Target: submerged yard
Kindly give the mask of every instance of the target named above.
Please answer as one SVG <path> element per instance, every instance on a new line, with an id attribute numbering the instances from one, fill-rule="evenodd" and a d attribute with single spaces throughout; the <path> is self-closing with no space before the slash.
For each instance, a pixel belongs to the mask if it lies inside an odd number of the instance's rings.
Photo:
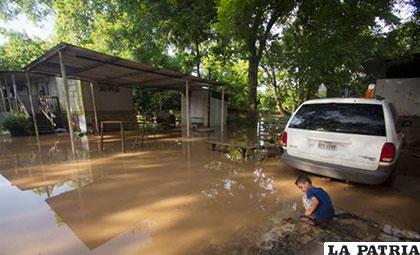
<path id="1" fill-rule="evenodd" d="M 273 223 L 280 232 L 282 227 L 294 226 L 287 231 L 305 233 L 298 243 L 287 237 L 284 245 L 297 250 L 306 236 L 308 242 L 317 236 L 316 229 L 306 229 L 295 222 L 301 211 L 301 194 L 294 185 L 294 179 L 300 172 L 281 163 L 279 152 L 265 153 L 258 151 L 245 162 L 240 160 L 237 153 L 212 151 L 205 137 L 196 137 L 186 140 L 176 133 L 158 135 L 157 141 L 150 140 L 142 146 L 127 146 L 127 153 L 122 154 L 118 134 L 108 134 L 104 152 L 99 151 L 98 137 L 93 136 L 77 138 L 77 157 L 73 160 L 67 135 L 60 136 L 56 135 L 41 136 L 41 141 L 38 145 L 34 137 L 6 138 L 1 140 L 0 177 L 0 246 L 3 254 L 170 254 L 231 253 L 239 248 L 238 254 L 247 254 L 246 247 L 250 247 L 249 254 L 253 254 L 252 249 L 270 250 L 276 248 L 276 244 L 267 246 L 267 240 L 279 239 L 270 227 Z M 416 213 L 420 207 L 418 178 L 397 176 L 395 187 L 355 185 L 313 176 L 315 186 L 321 186 L 330 193 L 335 205 L 340 210 L 374 220 L 378 230 L 385 224 L 420 232 L 420 214 Z M 362 222 L 361 232 L 349 232 L 347 238 L 356 240 L 372 233 L 371 224 Z M 328 230 L 332 233 L 341 231 L 333 228 Z"/>

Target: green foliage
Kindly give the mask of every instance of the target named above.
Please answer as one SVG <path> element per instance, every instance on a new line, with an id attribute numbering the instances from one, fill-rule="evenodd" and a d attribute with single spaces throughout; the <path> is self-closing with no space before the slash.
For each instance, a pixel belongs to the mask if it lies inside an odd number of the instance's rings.
<path id="1" fill-rule="evenodd" d="M 227 84 L 225 93 L 229 95 L 229 106 L 233 108 L 240 109 L 246 109 L 248 100 L 247 73 L 247 62 L 242 60 L 237 60 L 229 61 L 212 56 L 207 58 L 204 63 L 205 68 L 209 70 L 212 78 L 215 78 L 219 81 Z"/>
<path id="2" fill-rule="evenodd" d="M 375 17 L 381 17 L 388 18 L 391 6 L 391 1 L 365 1 L 355 2 L 329 0 L 325 1 L 305 1 L 300 5 L 295 22 L 284 31 L 282 56 L 285 60 L 283 65 L 293 77 L 308 88 L 309 96 L 313 94 L 322 82 L 328 87 L 330 96 L 339 96 L 342 88 L 347 86 L 355 87 L 365 78 L 361 64 L 371 55 L 374 43 L 371 28 L 376 26 Z"/>
<path id="3" fill-rule="evenodd" d="M 275 96 L 271 90 L 267 91 L 264 91 L 264 93 L 259 93 L 258 96 L 258 100 L 260 104 L 259 107 L 259 111 L 261 112 L 265 112 L 271 114 L 273 114 L 277 112 L 276 106 L 276 102 L 274 98 L 274 96 Z"/>
<path id="4" fill-rule="evenodd" d="M 158 27 L 162 28 L 162 33 L 167 34 L 168 43 L 176 48 L 178 57 L 184 62 L 183 67 L 190 66 L 190 68 L 183 71 L 191 71 L 191 66 L 195 66 L 195 72 L 198 76 L 202 76 L 201 66 L 202 62 L 202 58 L 208 54 L 209 45 L 209 40 L 213 39 L 215 30 L 211 29 L 217 15 L 216 10 L 216 2 L 213 0 L 180 0 L 178 1 L 151 1 L 161 11 L 157 12 L 160 20 Z"/>
<path id="5" fill-rule="evenodd" d="M 220 0 L 218 8 L 218 30 L 224 35 L 232 37 L 233 41 L 237 41 L 241 47 L 240 50 L 245 53 L 246 58 L 248 61 L 248 103 L 249 119 L 253 120 L 256 116 L 258 76 L 260 62 L 264 54 L 267 43 L 276 36 L 272 33 L 272 28 L 276 25 L 280 25 L 285 22 L 287 17 L 294 6 L 294 1 L 282 0 L 283 1 L 275 0 Z"/>
<path id="6" fill-rule="evenodd" d="M 409 57 L 416 53 L 420 53 L 420 19 L 414 19 L 399 25 L 385 36 L 377 38 L 377 51 L 376 53 L 377 57 L 387 58 L 392 59 L 404 58 Z"/>
<path id="7" fill-rule="evenodd" d="M 52 12 L 53 12 L 51 4 L 54 1 L 50 0 L 45 0 L 41 1 L 35 0 L 0 0 L 0 19 L 7 20 L 14 19 L 17 15 L 22 13 L 26 15 L 34 21 L 37 21 L 41 19 Z"/>
<path id="8" fill-rule="evenodd" d="M 20 113 L 11 113 L 7 114 L 3 122 L 2 127 L 10 132 L 12 136 L 23 136 L 28 135 L 32 133 L 32 123 L 24 114 Z"/>
<path id="9" fill-rule="evenodd" d="M 367 84 L 374 80 L 363 72 L 362 63 L 374 58 L 396 58 L 407 57 L 420 52 L 419 27 L 419 14 L 418 10 L 408 22 L 402 23 L 393 15 L 392 8 L 397 0 L 353 1 L 323 0 L 307 1 L 269 0 L 162 0 L 106 1 L 52 0 L 0 1 L 0 18 L 11 19 L 22 13 L 37 21 L 54 11 L 56 20 L 53 42 L 46 43 L 38 39 L 30 39 L 27 35 L 0 31 L 8 37 L 7 44 L 0 46 L 0 69 L 19 69 L 54 44 L 64 41 L 116 56 L 217 80 L 227 84 L 226 92 L 230 97 L 229 107 L 245 109 L 257 107 L 257 87 L 261 83 L 265 87 L 258 95 L 261 111 L 277 111 L 284 114 L 291 113 L 301 102 L 314 96 L 321 82 L 326 85 L 330 96 L 341 96 L 344 89 L 350 89 L 353 95 L 361 95 Z M 140 111 L 158 111 L 159 93 L 153 90 L 135 90 L 136 106 Z M 179 108 L 179 94 L 168 93 L 163 107 Z M 389 31 L 380 28 L 378 21 L 385 23 Z M 414 5 L 419 3 L 411 1 Z"/>
<path id="10" fill-rule="evenodd" d="M 169 112 L 171 109 L 176 115 L 180 112 L 181 100 L 181 96 L 179 92 L 173 91 L 160 91 L 153 89 L 135 89 L 134 92 L 135 104 L 136 108 L 139 112 L 145 116 L 150 117 L 156 117 L 160 111 Z"/>
<path id="11" fill-rule="evenodd" d="M 362 64 L 370 59 L 379 57 L 388 58 L 397 58 L 419 52 L 417 33 L 419 26 L 412 21 L 401 25 L 391 11 L 394 1 L 342 1 L 328 0 L 326 1 L 301 1 L 295 11 L 294 17 L 284 28 L 282 37 L 271 44 L 262 64 L 264 73 L 262 82 L 271 89 L 279 112 L 291 113 L 302 101 L 314 97 L 320 84 L 324 83 L 327 87 L 329 96 L 342 96 L 345 88 L 350 90 L 352 96 L 361 96 L 369 83 L 374 81 L 374 77 L 366 76 Z M 381 31 L 378 20 L 382 20 L 390 27 L 397 27 L 388 33 Z"/>
<path id="12" fill-rule="evenodd" d="M 36 38 L 34 39 L 29 38 L 27 34 L 21 33 L 8 31 L 4 30 L 0 30 L 0 34 L 4 35 L 8 40 L 4 45 L 0 45 L 0 70 L 19 70 L 37 57 L 45 52 L 49 46 L 46 42 Z"/>

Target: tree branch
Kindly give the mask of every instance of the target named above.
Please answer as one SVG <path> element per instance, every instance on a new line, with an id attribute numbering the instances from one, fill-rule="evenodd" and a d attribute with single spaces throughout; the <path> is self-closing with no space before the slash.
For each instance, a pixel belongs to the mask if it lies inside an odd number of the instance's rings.
<path id="1" fill-rule="evenodd" d="M 260 39 L 260 45 L 258 49 L 257 55 L 257 59 L 260 59 L 265 48 L 267 40 L 270 34 L 272 28 L 276 21 L 279 19 L 280 15 L 280 11 L 276 10 L 272 15 L 269 20 L 267 24 L 267 26 L 262 37 Z"/>

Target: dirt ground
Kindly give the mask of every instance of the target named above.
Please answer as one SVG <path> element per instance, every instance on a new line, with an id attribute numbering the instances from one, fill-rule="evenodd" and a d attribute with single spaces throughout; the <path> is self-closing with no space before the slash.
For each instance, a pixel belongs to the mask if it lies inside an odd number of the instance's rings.
<path id="1" fill-rule="evenodd" d="M 147 141 L 143 147 L 133 144 L 128 133 L 127 153 L 122 154 L 118 135 L 109 133 L 106 137 L 105 151 L 100 151 L 97 137 L 79 137 L 77 143 L 77 156 L 73 159 L 66 135 L 43 136 L 39 145 L 34 138 L 2 138 L 0 145 L 0 246 L 5 254 L 238 254 L 314 254 L 322 248 L 322 242 L 338 240 L 419 240 L 418 235 L 414 231 L 420 232 L 420 214 L 415 213 L 420 207 L 418 178 L 410 176 L 400 169 L 392 187 L 351 184 L 311 175 L 315 186 L 323 187 L 331 196 L 339 214 L 336 220 L 330 225 L 313 228 L 299 223 L 297 218 L 303 212 L 300 204 L 302 193 L 294 186 L 294 180 L 300 171 L 288 167 L 281 162 L 279 152 L 257 152 L 245 162 L 238 151 L 212 151 L 203 137 L 184 139 L 177 134 L 163 134 Z M 419 166 L 417 159 L 407 156 L 409 161 L 403 161 L 402 168 Z"/>

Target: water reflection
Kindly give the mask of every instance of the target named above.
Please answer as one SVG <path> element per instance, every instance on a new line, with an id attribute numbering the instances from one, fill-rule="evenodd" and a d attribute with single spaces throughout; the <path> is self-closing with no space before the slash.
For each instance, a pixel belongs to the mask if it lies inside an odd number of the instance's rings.
<path id="1" fill-rule="evenodd" d="M 298 214 L 300 195 L 292 183 L 296 173 L 291 171 L 278 174 L 283 167 L 279 161 L 261 160 L 234 160 L 228 152 L 215 152 L 199 139 L 186 140 L 176 136 L 161 136 L 158 142 L 146 141 L 143 147 L 133 149 L 122 155 L 118 139 L 105 146 L 105 152 L 99 151 L 96 137 L 79 138 L 76 156 L 73 160 L 70 147 L 64 136 L 44 136 L 40 145 L 30 138 L 19 138 L 10 143 L 1 143 L 0 170 L 0 201 L 1 206 L 0 219 L 0 233 L 9 239 L 0 239 L 0 246 L 9 254 L 185 254 L 203 245 L 222 242 L 237 232 L 238 228 L 258 226 L 275 213 L 281 213 L 285 215 Z M 107 139 L 112 140 L 112 135 Z"/>
<path id="2" fill-rule="evenodd" d="M 29 191 L 36 196 L 31 199 L 46 202 L 50 209 L 46 213 L 61 228 L 70 229 L 91 252 L 108 253 L 112 250 L 124 250 L 120 245 L 128 246 L 157 254 L 166 254 L 163 244 L 173 243 L 173 237 L 182 232 L 186 237 L 173 246 L 173 253 L 182 253 L 185 248 L 210 238 L 219 239 L 226 234 L 234 232 L 234 228 L 222 224 L 228 218 L 240 225 L 247 223 L 246 217 L 242 217 L 254 202 L 249 199 L 248 192 L 257 195 L 262 188 L 259 183 L 254 183 L 252 173 L 253 169 L 244 164 L 237 164 L 228 160 L 221 154 L 211 152 L 204 143 L 168 137 L 157 143 L 147 144 L 142 148 L 121 155 L 118 146 L 106 146 L 107 150 L 103 152 L 97 150 L 97 141 L 82 137 L 78 140 L 76 158 L 72 160 L 72 155 L 65 136 L 46 136 L 39 145 L 29 138 L 21 138 L 27 147 L 15 142 L 8 144 L 2 151 L 8 153 L 1 158 L 1 175 L 22 191 Z M 139 239 L 143 239 L 141 247 L 127 245 Z M 210 197 L 214 199 L 213 203 L 207 204 Z M 10 217 L 2 211 L 2 217 Z M 228 211 L 225 205 L 230 206 Z"/>

